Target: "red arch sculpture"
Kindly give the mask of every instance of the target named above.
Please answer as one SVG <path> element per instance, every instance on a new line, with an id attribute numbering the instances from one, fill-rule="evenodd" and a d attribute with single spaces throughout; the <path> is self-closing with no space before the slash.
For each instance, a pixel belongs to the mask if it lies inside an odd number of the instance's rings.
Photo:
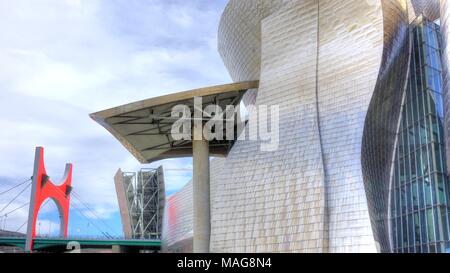
<path id="1" fill-rule="evenodd" d="M 72 164 L 66 164 L 64 176 L 59 186 L 52 183 L 45 169 L 44 158 L 44 148 L 40 147 L 36 147 L 34 169 L 32 180 L 32 186 L 28 219 L 27 236 L 25 250 L 32 252 L 34 240 L 36 237 L 36 224 L 38 213 L 43 203 L 50 197 L 56 204 L 58 208 L 61 222 L 60 229 L 60 233 L 61 237 L 67 238 L 68 228 L 69 211 L 72 176 L 72 171 L 73 167 Z"/>

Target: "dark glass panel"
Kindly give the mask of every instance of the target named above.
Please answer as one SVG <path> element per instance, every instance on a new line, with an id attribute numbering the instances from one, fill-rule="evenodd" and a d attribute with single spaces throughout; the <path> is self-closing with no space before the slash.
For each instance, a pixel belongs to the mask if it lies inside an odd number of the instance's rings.
<path id="1" fill-rule="evenodd" d="M 427 216 L 427 230 L 428 234 L 427 234 L 429 243 L 430 242 L 434 242 L 435 240 L 433 216 L 433 210 L 430 208 L 426 210 Z M 431 247 L 430 250 L 431 252 Z"/>
<path id="2" fill-rule="evenodd" d="M 417 211 L 419 208 L 419 204 L 418 187 L 418 182 L 416 181 L 414 181 L 412 185 L 412 193 L 413 207 L 414 211 Z"/>
<path id="3" fill-rule="evenodd" d="M 421 233 L 421 237 L 422 243 L 427 243 L 428 241 L 428 237 L 426 221 L 425 210 L 421 210 L 420 213 Z"/>
<path id="4" fill-rule="evenodd" d="M 418 181 L 419 197 L 419 202 L 420 208 L 424 208 L 425 206 L 425 201 L 424 186 L 423 179 L 419 179 Z"/>
<path id="5" fill-rule="evenodd" d="M 414 215 L 414 223 L 415 239 L 415 243 L 416 245 L 421 243 L 420 236 L 420 223 L 419 214 L 417 211 Z"/>
<path id="6" fill-rule="evenodd" d="M 408 230 L 409 246 L 413 246 L 415 244 L 414 241 L 414 231 L 415 233 L 414 227 L 413 214 L 409 214 L 408 217 Z"/>
<path id="7" fill-rule="evenodd" d="M 432 205 L 432 201 L 431 186 L 431 180 L 429 176 L 425 176 L 427 177 L 424 177 L 424 183 L 425 193 L 424 191 L 425 199 L 425 203 L 427 207 Z"/>

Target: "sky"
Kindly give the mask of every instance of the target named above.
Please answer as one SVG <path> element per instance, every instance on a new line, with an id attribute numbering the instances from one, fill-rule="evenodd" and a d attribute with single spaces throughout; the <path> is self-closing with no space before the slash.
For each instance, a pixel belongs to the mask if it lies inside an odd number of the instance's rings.
<path id="1" fill-rule="evenodd" d="M 118 168 L 127 171 L 135 171 L 141 168 L 164 166 L 167 195 L 173 194 L 191 179 L 192 160 L 188 159 L 167 160 L 150 165 L 142 165 L 111 135 L 87 116 L 91 113 L 135 101 L 201 87 L 232 82 L 217 52 L 217 32 L 220 16 L 226 4 L 227 0 L 41 0 L 37 1 L 21 0 L 0 0 L 0 192 L 30 178 L 32 174 L 35 146 L 45 147 L 46 170 L 56 184 L 63 175 L 65 163 L 74 163 L 73 186 L 75 192 L 93 211 L 84 208 L 79 201 L 72 199 L 72 203 L 80 209 L 71 209 L 69 231 L 71 236 L 97 236 L 106 231 L 115 237 L 122 234 L 113 177 Z M 30 193 L 29 188 L 0 214 L 0 227 L 15 231 L 26 221 L 28 212 L 26 207 L 8 215 L 7 219 L 1 215 L 28 202 Z M 55 205 L 50 201 L 41 209 L 38 222 L 41 235 L 56 235 L 60 229 Z M 27 185 L 0 196 L 0 210 Z M 26 231 L 26 224 L 19 231 Z"/>

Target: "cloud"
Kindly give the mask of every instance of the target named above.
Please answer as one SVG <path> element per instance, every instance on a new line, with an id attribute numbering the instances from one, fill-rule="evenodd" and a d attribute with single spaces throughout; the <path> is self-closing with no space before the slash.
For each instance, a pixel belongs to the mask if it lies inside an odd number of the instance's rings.
<path id="1" fill-rule="evenodd" d="M 216 41 L 218 21 L 226 1 L 196 0 L 192 1 L 170 0 L 153 1 L 47 0 L 33 2 L 22 0 L 9 1 L 0 0 L 0 95 L 0 186 L 0 190 L 30 177 L 32 173 L 35 146 L 44 146 L 46 150 L 46 168 L 53 181 L 57 182 L 62 175 L 66 161 L 74 164 L 73 184 L 75 191 L 102 219 L 119 223 L 113 177 L 117 169 L 136 170 L 142 167 L 109 133 L 89 118 L 89 113 L 138 100 L 193 88 L 230 82 L 229 77 L 216 50 Z M 166 189 L 170 195 L 190 180 L 191 158 L 159 162 L 150 166 L 164 165 L 166 172 Z M 27 209 L 23 209 L 7 222 L 17 228 L 26 219 Z M 73 222 L 75 230 L 82 218 L 77 216 Z M 22 197 L 15 205 L 25 202 L 28 197 Z M 8 194 L 5 199 L 14 197 Z"/>

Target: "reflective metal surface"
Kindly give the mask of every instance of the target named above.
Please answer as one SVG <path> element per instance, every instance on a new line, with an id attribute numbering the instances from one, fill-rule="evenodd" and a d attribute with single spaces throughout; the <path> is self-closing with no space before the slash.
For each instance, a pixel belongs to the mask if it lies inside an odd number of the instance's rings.
<path id="1" fill-rule="evenodd" d="M 408 19 L 405 1 L 396 1 L 386 0 L 382 2 L 384 14 L 384 48 L 383 57 L 376 86 L 366 118 L 362 148 L 362 162 L 364 181 L 374 236 L 381 252 L 390 252 L 389 223 L 389 191 L 392 174 L 392 166 L 396 137 L 400 116 L 400 109 L 404 92 L 407 84 L 410 52 L 409 32 Z"/>
<path id="2" fill-rule="evenodd" d="M 213 212 L 211 251 L 304 252 L 372 252 L 377 250 L 371 227 L 361 165 L 361 154 L 364 124 L 374 90 L 381 97 L 393 89 L 404 90 L 407 75 L 405 71 L 390 79 L 386 73 L 401 66 L 407 67 L 407 18 L 405 1 L 287 1 L 291 5 L 280 7 L 280 1 L 230 1 L 222 18 L 219 43 L 219 49 L 234 79 L 244 80 L 248 77 L 260 77 L 260 86 L 256 104 L 280 105 L 280 150 L 273 153 L 259 152 L 258 143 L 238 142 L 229 154 L 217 188 Z M 384 103 L 372 103 L 372 111 Z M 259 41 L 261 45 L 261 58 L 259 62 Z M 261 28 L 253 20 L 261 20 Z"/>
<path id="3" fill-rule="evenodd" d="M 193 185 L 191 180 L 183 189 L 168 198 L 164 214 L 162 240 L 162 248 L 164 252 L 175 252 L 188 253 L 193 251 Z M 214 196 L 218 179 L 218 175 L 222 170 L 224 165 L 225 159 L 219 158 L 215 158 L 210 162 L 211 176 L 210 182 L 211 184 L 211 204 L 214 204 Z"/>
<path id="4" fill-rule="evenodd" d="M 212 221 L 211 226 L 211 252 L 392 252 L 394 247 L 390 219 L 393 184 L 397 135 L 400 130 L 401 108 L 408 82 L 411 46 L 409 32 L 409 21 L 421 12 L 435 18 L 437 0 L 372 0 L 368 1 L 354 0 L 335 1 L 327 0 L 231 0 L 223 13 L 219 30 L 219 52 L 234 81 L 260 80 L 258 95 L 250 91 L 243 100 L 247 103 L 280 106 L 280 149 L 274 152 L 261 152 L 259 141 L 238 141 L 220 166 L 211 170 Z M 192 191 L 189 185 L 169 201 L 178 209 L 166 213 L 166 245 L 172 252 L 192 248 L 192 210 Z M 448 17 L 447 4 L 442 0 L 443 12 Z M 191 214 L 187 217 L 181 216 L 180 210 Z"/>
<path id="5" fill-rule="evenodd" d="M 427 18 L 432 21 L 437 20 L 440 16 L 440 0 L 408 0 L 408 8 L 409 16 L 411 23 L 416 18 L 421 15 L 425 16 Z"/>
<path id="6" fill-rule="evenodd" d="M 443 89 L 445 110 L 445 118 L 446 122 L 444 123 L 446 136 L 447 158 L 450 158 L 450 66 L 449 68 L 450 60 L 450 46 L 449 42 L 450 36 L 450 0 L 441 0 L 441 32 L 443 37 L 442 46 L 443 51 L 442 52 L 444 85 Z M 447 170 L 450 170 L 450 160 L 447 160 Z"/>

